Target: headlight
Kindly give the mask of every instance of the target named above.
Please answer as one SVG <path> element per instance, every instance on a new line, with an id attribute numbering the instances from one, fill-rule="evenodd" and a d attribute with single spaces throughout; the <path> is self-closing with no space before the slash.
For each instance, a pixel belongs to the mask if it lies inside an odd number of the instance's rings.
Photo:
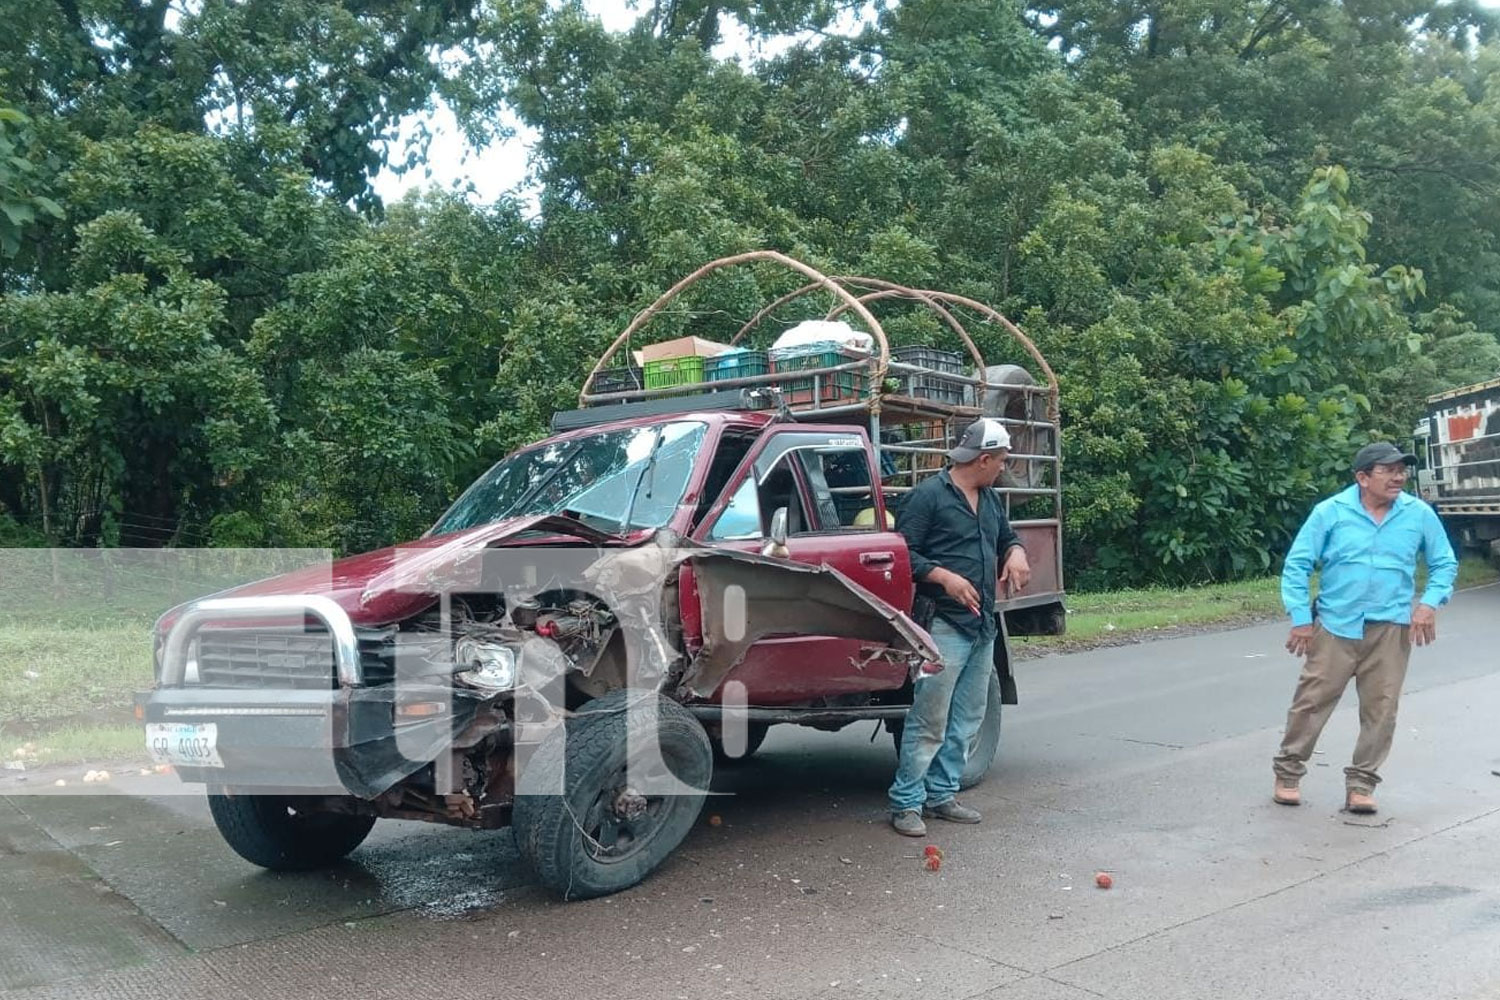
<path id="1" fill-rule="evenodd" d="M 454 656 L 458 679 L 471 686 L 485 690 L 496 691 L 509 690 L 515 685 L 517 660 L 514 649 L 508 646 L 464 637 L 455 643 Z"/>

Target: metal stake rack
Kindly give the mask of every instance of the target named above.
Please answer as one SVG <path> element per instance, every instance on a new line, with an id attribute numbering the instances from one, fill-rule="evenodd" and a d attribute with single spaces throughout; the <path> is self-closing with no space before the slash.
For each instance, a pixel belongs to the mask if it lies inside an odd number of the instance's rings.
<path id="1" fill-rule="evenodd" d="M 1058 383 L 1054 371 L 1029 337 L 998 311 L 971 298 L 948 292 L 910 287 L 870 277 L 826 275 L 806 263 L 774 251 L 753 251 L 710 261 L 675 284 L 636 316 L 599 359 L 582 386 L 579 403 L 584 408 L 681 396 L 692 392 L 750 390 L 768 405 L 778 405 L 791 420 L 864 426 L 868 429 L 883 470 L 896 470 L 883 478 L 882 489 L 888 496 L 903 493 L 944 467 L 944 457 L 968 424 L 982 415 L 1000 420 L 1011 432 L 1013 444 L 1006 471 L 997 487 L 1009 508 L 1024 504 L 1029 516 L 1012 522 L 1034 557 L 1046 552 L 1045 562 L 1037 566 L 1037 598 L 1062 592 L 1061 543 L 1061 450 Z M 832 296 L 834 303 L 823 319 L 850 319 L 873 338 L 874 350 L 867 356 L 819 367 L 733 377 L 695 385 L 596 392 L 595 381 L 653 318 L 698 281 L 725 268 L 767 263 L 778 265 L 808 279 L 805 284 L 767 304 L 742 324 L 729 343 L 735 347 L 784 308 L 819 292 Z M 894 302 L 924 306 L 961 341 L 974 365 L 972 374 L 962 376 L 893 358 L 886 334 L 872 307 Z M 1030 360 L 1026 366 L 1004 366 L 1003 381 L 986 380 L 993 377 L 964 320 L 1002 329 Z M 960 386 L 962 402 L 928 398 L 911 389 L 919 384 Z M 810 399 L 793 403 L 784 402 L 794 381 Z M 1033 602 L 1023 597 L 1006 608 L 1024 607 Z"/>

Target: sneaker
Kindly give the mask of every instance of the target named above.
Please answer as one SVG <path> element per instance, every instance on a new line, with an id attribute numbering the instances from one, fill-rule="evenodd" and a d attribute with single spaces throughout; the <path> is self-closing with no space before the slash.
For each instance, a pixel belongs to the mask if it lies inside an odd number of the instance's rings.
<path id="1" fill-rule="evenodd" d="M 1297 781 L 1279 778 L 1275 782 L 1273 794 L 1273 800 L 1280 805 L 1297 806 L 1301 804 L 1300 791 Z"/>
<path id="2" fill-rule="evenodd" d="M 892 814 L 891 819 L 892 826 L 898 833 L 910 837 L 922 837 L 926 835 L 926 827 L 921 816 L 918 811 L 914 810 L 903 810 Z"/>
<path id="3" fill-rule="evenodd" d="M 975 824 L 980 822 L 982 818 L 978 811 L 962 805 L 955 798 L 939 804 L 924 807 L 923 815 L 927 817 L 933 817 L 956 823 Z"/>
<path id="4" fill-rule="evenodd" d="M 1370 793 L 1351 789 L 1347 791 L 1345 808 L 1348 812 L 1356 814 L 1373 814 L 1377 812 L 1376 802 Z"/>

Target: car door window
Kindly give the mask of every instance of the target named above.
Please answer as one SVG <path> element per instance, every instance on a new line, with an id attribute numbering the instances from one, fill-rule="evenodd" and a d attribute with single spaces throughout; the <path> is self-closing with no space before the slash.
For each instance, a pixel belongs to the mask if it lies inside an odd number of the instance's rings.
<path id="1" fill-rule="evenodd" d="M 718 541 L 766 537 L 773 512 L 786 507 L 788 536 L 854 531 L 881 531 L 890 527 L 878 524 L 875 494 L 878 484 L 872 472 L 867 442 L 859 435 L 806 432 L 785 432 L 776 434 L 754 461 L 751 478 L 742 483 L 708 531 L 707 538 Z M 757 533 L 752 534 L 752 525 L 758 525 Z"/>
<path id="2" fill-rule="evenodd" d="M 786 453 L 760 477 L 757 490 L 762 518 L 762 531 L 768 532 L 771 517 L 777 509 L 783 508 L 787 509 L 787 532 L 790 537 L 817 531 L 816 524 L 810 516 L 803 499 L 803 485 L 794 458 L 796 453 Z"/>
<path id="3" fill-rule="evenodd" d="M 734 474 L 757 439 L 754 434 L 731 429 L 724 434 L 715 450 L 707 477 L 693 517 L 693 524 L 696 528 L 721 497 L 725 490 L 732 481 Z"/>
<path id="4" fill-rule="evenodd" d="M 801 480 L 807 491 L 807 506 L 794 509 L 789 506 L 789 534 L 793 526 L 802 533 L 866 530 L 877 531 L 885 528 L 877 523 L 872 474 L 867 443 L 860 435 L 805 432 L 779 433 L 756 461 L 756 474 L 762 478 L 761 502 L 764 514 L 788 503 L 784 498 L 791 482 Z M 768 494 L 776 494 L 775 499 L 768 499 Z"/>
<path id="5" fill-rule="evenodd" d="M 787 452 L 765 472 L 757 470 L 739 486 L 731 500 L 715 521 L 707 536 L 712 540 L 753 539 L 769 535 L 771 518 L 775 511 L 782 508 L 787 510 L 787 532 L 789 536 L 812 533 L 817 530 L 817 521 L 809 515 L 804 499 L 804 484 L 796 452 Z"/>
<path id="6" fill-rule="evenodd" d="M 736 491 L 729 503 L 714 522 L 708 537 L 712 541 L 751 540 L 763 538 L 763 527 L 758 487 L 753 478 L 747 478 Z"/>
<path id="7" fill-rule="evenodd" d="M 819 516 L 819 528 L 824 531 L 879 531 L 873 481 L 868 453 L 865 447 L 834 446 L 799 449 L 797 454 L 804 467 Z"/>

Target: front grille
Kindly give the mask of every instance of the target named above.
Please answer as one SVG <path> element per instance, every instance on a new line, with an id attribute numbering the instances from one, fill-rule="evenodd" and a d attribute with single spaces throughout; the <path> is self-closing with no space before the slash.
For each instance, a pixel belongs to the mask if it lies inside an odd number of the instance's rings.
<path id="1" fill-rule="evenodd" d="M 338 687 L 332 642 L 325 629 L 310 627 L 286 628 L 205 629 L 198 634 L 197 655 L 199 684 L 216 687 L 270 689 L 328 689 Z M 394 676 L 394 642 L 386 630 L 356 629 L 365 685 L 388 683 Z"/>

